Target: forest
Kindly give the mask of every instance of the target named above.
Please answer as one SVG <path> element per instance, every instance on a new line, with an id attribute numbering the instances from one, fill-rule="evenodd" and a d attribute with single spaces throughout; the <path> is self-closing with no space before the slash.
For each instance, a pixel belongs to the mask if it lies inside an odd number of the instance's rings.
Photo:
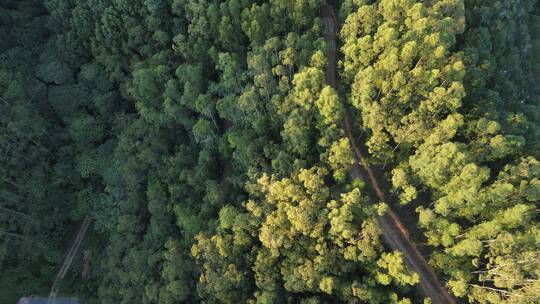
<path id="1" fill-rule="evenodd" d="M 59 296 L 76 297 L 84 304 L 273 303 L 466 304 L 540 304 L 540 0 L 0 0 L 0 303 L 16 303 L 21 296 L 48 296 L 55 281 Z M 85 220 L 91 223 L 64 278 L 54 281 L 80 226 Z"/>

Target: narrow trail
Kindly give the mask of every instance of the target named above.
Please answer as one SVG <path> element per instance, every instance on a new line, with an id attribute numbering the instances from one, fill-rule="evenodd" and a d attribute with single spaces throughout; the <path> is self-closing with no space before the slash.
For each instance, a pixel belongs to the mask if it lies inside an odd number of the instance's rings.
<path id="1" fill-rule="evenodd" d="M 384 243 L 390 250 L 402 252 L 407 265 L 419 275 L 420 281 L 416 286 L 418 292 L 422 297 L 431 299 L 434 304 L 455 304 L 456 301 L 439 281 L 434 271 L 421 254 L 415 245 L 411 241 L 407 230 L 393 210 L 389 208 L 386 214 L 377 219 L 382 232 L 382 238 Z M 367 184 L 375 194 L 377 200 L 386 203 L 390 205 L 391 196 L 385 193 L 390 193 L 388 185 L 384 182 L 383 173 L 381 169 L 375 166 L 368 165 L 365 161 L 368 154 L 365 146 L 361 143 L 357 142 L 354 135 L 349 112 L 346 111 L 343 123 L 344 128 L 351 144 L 357 162 L 354 167 L 352 174 L 355 178 L 359 178 Z M 337 89 L 338 82 L 337 73 L 337 40 L 336 42 L 338 22 L 332 5 L 327 2 L 323 8 L 321 14 L 325 24 L 325 36 L 327 44 L 327 51 L 328 63 L 326 73 L 327 82 L 333 87 Z"/>
<path id="2" fill-rule="evenodd" d="M 92 221 L 92 219 L 88 216 L 86 216 L 81 225 L 78 231 L 76 236 L 67 252 L 62 265 L 54 281 L 48 298 L 52 299 L 56 298 L 58 290 L 57 284 L 64 278 L 71 265 L 72 262 L 81 244 Z"/>
<path id="3" fill-rule="evenodd" d="M 225 202 L 226 198 L 230 185 L 229 176 L 232 169 L 230 160 L 225 162 L 221 161 L 222 165 L 221 166 L 221 176 L 219 185 L 220 191 L 220 195 L 218 201 L 220 205 Z M 223 136 L 233 125 L 232 122 L 226 119 L 220 119 L 220 126 L 221 124 L 220 131 Z"/>

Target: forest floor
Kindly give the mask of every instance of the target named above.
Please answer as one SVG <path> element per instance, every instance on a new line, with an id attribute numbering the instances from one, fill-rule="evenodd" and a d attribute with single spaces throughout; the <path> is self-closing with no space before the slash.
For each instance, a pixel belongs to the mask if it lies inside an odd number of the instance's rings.
<path id="1" fill-rule="evenodd" d="M 383 242 L 390 250 L 402 252 L 406 264 L 420 276 L 420 282 L 416 286 L 417 290 L 422 297 L 431 299 L 432 303 L 453 304 L 457 301 L 449 294 L 445 287 L 441 284 L 432 268 L 411 240 L 407 229 L 393 210 L 389 207 L 386 213 L 378 218 L 378 222 L 381 229 Z M 352 172 L 353 178 L 358 178 L 371 188 L 379 202 L 383 202 L 391 205 L 392 196 L 388 195 L 390 187 L 384 182 L 383 171 L 380 167 L 367 164 L 364 154 L 368 156 L 366 146 L 355 138 L 351 121 L 350 114 L 346 111 L 343 124 L 357 160 Z M 338 82 L 337 73 L 337 40 L 336 42 L 338 23 L 333 6 L 328 3 L 323 8 L 321 14 L 325 24 L 325 36 L 327 44 L 327 54 L 328 62 L 326 72 L 327 81 L 333 88 L 337 89 Z"/>

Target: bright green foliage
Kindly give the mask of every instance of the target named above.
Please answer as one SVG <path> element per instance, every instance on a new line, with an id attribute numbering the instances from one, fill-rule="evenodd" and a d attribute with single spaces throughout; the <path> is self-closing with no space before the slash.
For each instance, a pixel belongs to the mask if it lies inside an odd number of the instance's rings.
<path id="1" fill-rule="evenodd" d="M 536 193 L 538 157 L 538 68 L 537 64 L 539 12 L 537 1 L 404 1 L 345 1 L 341 11 L 347 15 L 341 34 L 343 38 L 343 77 L 351 87 L 351 104 L 360 110 L 360 118 L 365 131 L 370 134 L 367 144 L 374 157 L 391 168 L 392 185 L 398 190 L 401 203 L 415 203 L 419 214 L 419 226 L 423 228 L 429 244 L 433 246 L 432 263 L 446 276 L 451 292 L 474 303 L 538 303 L 539 263 L 531 256 L 538 255 L 538 197 L 530 193 Z"/>
<path id="2" fill-rule="evenodd" d="M 403 263 L 402 254 L 398 252 L 391 253 L 384 253 L 381 258 L 377 263 L 380 268 L 385 269 L 377 273 L 377 278 L 378 282 L 384 285 L 388 285 L 393 281 L 399 285 L 404 285 L 406 284 L 413 285 L 419 282 L 419 278 L 417 274 L 406 269 Z"/>
<path id="3" fill-rule="evenodd" d="M 466 94 L 462 82 L 465 72 L 465 67 L 460 54 L 450 53 L 456 42 L 456 35 L 464 31 L 464 9 L 462 1 L 438 1 L 434 2 L 383 0 L 368 4 L 360 4 L 356 11 L 347 16 L 341 32 L 344 43 L 342 49 L 345 56 L 343 63 L 345 80 L 351 84 L 351 102 L 354 107 L 361 109 L 363 125 L 372 133 L 367 144 L 371 152 L 379 158 L 387 161 L 394 158 L 392 145 L 400 145 L 402 149 L 418 145 L 437 125 L 438 120 L 455 111 L 461 106 L 461 98 Z"/>
<path id="4" fill-rule="evenodd" d="M 453 183 L 451 187 L 446 186 L 448 192 L 436 201 L 434 211 L 420 207 L 420 225 L 429 230 L 428 237 L 431 244 L 445 246 L 445 251 L 434 256 L 434 262 L 452 278 L 449 283 L 456 295 L 468 297 L 471 301 L 496 302 L 507 301 L 511 303 L 526 298 L 531 304 L 538 295 L 538 271 L 540 264 L 534 256 L 538 249 L 538 236 L 540 232 L 535 221 L 535 205 L 538 201 L 540 163 L 531 157 L 506 167 L 490 185 L 483 187 L 475 186 L 470 181 L 462 185 Z M 485 282 L 493 283 L 493 288 L 483 288 Z"/>
<path id="5" fill-rule="evenodd" d="M 262 303 L 312 300 L 325 297 L 332 302 L 347 302 L 358 299 L 372 303 L 388 303 L 397 296 L 380 288 L 386 285 L 412 285 L 418 281 L 417 275 L 406 270 L 400 254 L 381 254 L 379 231 L 370 216 L 374 211 L 357 188 L 334 198 L 323 182 L 328 170 L 320 167 L 301 170 L 291 178 L 279 179 L 265 175 L 249 186 L 253 199 L 246 201 L 242 209 L 227 206 L 221 210 L 216 234 L 209 236 L 199 235 L 197 244 L 193 246 L 192 253 L 203 265 L 204 271 L 200 278 L 199 289 L 206 301 Z"/>

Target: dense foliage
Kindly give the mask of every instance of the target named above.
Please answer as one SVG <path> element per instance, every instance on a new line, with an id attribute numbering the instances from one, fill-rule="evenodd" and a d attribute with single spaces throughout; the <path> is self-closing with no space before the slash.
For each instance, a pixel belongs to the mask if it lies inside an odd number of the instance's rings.
<path id="1" fill-rule="evenodd" d="M 329 2 L 339 14 L 339 87 L 331 88 L 324 73 L 329 62 L 321 0 L 0 0 L 0 280 L 0 302 L 13 303 L 23 295 L 46 295 L 79 222 L 88 215 L 94 222 L 60 289 L 62 294 L 76 295 L 87 303 L 423 303 L 413 288 L 420 276 L 406 267 L 402 253 L 384 248 L 377 219 L 387 205 L 374 199 L 365 183 L 349 176 L 356 161 L 342 123 L 346 111 L 370 153 L 369 164 L 382 165 L 402 208 L 418 212 L 414 238 L 427 241 L 426 254 L 450 292 L 465 303 L 537 303 L 540 299 L 540 230 L 539 225 L 540 177 L 540 3 L 535 0 L 346 0 Z"/>
<path id="2" fill-rule="evenodd" d="M 368 145 L 373 155 L 393 168 L 390 178 L 404 204 L 412 202 L 419 213 L 419 226 L 424 229 L 429 244 L 433 246 L 432 264 L 443 272 L 453 293 L 474 303 L 535 303 L 540 293 L 540 281 L 538 206 L 540 189 L 538 153 L 538 115 L 540 108 L 538 91 L 540 46 L 537 28 L 540 24 L 538 3 L 534 1 L 436 1 L 424 3 L 415 1 L 382 1 L 346 6 L 347 17 L 342 30 L 343 46 L 343 76 L 350 84 L 350 97 L 369 136 Z M 422 199 L 426 193 L 432 198 L 429 202 Z"/>

